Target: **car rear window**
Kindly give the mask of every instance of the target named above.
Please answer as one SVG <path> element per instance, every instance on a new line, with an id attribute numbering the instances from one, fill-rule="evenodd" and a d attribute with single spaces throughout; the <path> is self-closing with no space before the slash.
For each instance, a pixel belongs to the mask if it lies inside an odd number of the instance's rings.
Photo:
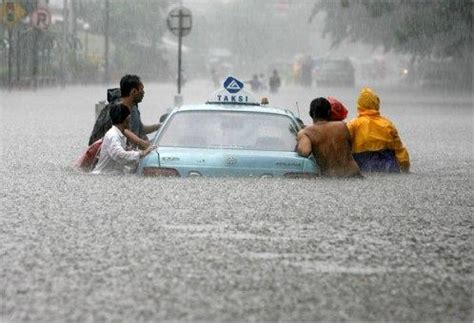
<path id="1" fill-rule="evenodd" d="M 295 151 L 297 127 L 291 118 L 283 115 L 232 111 L 184 111 L 174 114 L 166 124 L 156 143 L 160 146 L 173 147 L 238 149 L 283 151 Z"/>

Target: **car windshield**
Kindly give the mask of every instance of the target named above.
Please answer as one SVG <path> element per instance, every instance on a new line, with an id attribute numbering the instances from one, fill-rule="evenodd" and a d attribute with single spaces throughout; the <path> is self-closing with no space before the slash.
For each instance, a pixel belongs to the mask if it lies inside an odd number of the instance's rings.
<path id="1" fill-rule="evenodd" d="M 290 117 L 282 115 L 232 111 L 184 111 L 174 114 L 165 127 L 159 137 L 157 142 L 158 146 L 175 147 L 240 149 L 282 151 L 294 151 L 296 143 L 296 135 L 298 130 L 296 125 Z"/>

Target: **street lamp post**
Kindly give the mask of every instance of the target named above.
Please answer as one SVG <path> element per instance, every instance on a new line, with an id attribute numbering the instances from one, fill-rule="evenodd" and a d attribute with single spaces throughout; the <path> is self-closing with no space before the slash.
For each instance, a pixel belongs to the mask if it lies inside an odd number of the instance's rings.
<path id="1" fill-rule="evenodd" d="M 85 39 L 84 44 L 85 42 L 84 51 L 84 55 L 86 60 L 87 60 L 88 54 L 88 35 L 90 27 L 91 26 L 87 23 L 86 22 L 83 26 L 83 28 L 85 32 Z"/>
<path id="2" fill-rule="evenodd" d="M 104 38 L 105 45 L 104 58 L 105 62 L 104 67 L 104 83 L 108 84 L 110 80 L 109 69 L 109 18 L 110 4 L 109 0 L 105 0 L 105 40 Z"/>

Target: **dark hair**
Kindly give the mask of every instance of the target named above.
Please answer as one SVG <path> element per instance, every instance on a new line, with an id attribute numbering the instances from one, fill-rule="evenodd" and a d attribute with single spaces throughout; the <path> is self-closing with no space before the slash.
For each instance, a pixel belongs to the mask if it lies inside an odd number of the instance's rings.
<path id="1" fill-rule="evenodd" d="M 132 89 L 138 89 L 139 87 L 142 83 L 138 75 L 130 75 L 126 74 L 128 75 L 123 76 L 121 80 L 120 81 L 120 87 L 121 97 L 125 97 L 129 96 Z"/>
<path id="2" fill-rule="evenodd" d="M 115 125 L 123 123 L 130 114 L 130 111 L 128 107 L 122 104 L 113 104 L 110 108 L 109 114 L 113 125 Z"/>
<path id="3" fill-rule="evenodd" d="M 311 102 L 309 114 L 313 120 L 317 118 L 320 119 L 331 120 L 331 107 L 330 103 L 326 98 L 320 97 L 315 99 Z"/>

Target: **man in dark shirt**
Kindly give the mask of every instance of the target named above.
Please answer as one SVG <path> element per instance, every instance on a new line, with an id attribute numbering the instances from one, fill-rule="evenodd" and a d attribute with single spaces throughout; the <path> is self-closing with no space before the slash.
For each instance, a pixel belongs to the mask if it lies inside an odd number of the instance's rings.
<path id="1" fill-rule="evenodd" d="M 300 155 L 305 156 L 309 156 L 312 152 L 321 170 L 322 175 L 332 177 L 362 177 L 358 166 L 352 156 L 350 135 L 345 123 L 341 121 L 331 121 L 331 106 L 328 100 L 324 98 L 317 98 L 311 102 L 310 109 L 310 115 L 313 120 L 313 124 L 299 131 L 297 137 L 298 143 L 297 150 Z"/>
<path id="2" fill-rule="evenodd" d="M 140 112 L 138 108 L 138 104 L 142 101 L 145 93 L 143 84 L 138 76 L 134 75 L 126 75 L 120 80 L 121 96 L 121 102 L 130 109 L 131 113 L 130 124 L 130 130 L 135 134 L 142 140 L 148 141 L 147 133 L 148 134 L 160 129 L 158 128 L 162 125 L 159 123 L 151 125 L 144 125 L 141 120 Z"/>
<path id="3" fill-rule="evenodd" d="M 121 103 L 130 109 L 130 127 L 124 133 L 130 143 L 141 148 L 145 148 L 149 146 L 147 134 L 151 133 L 159 129 L 162 124 L 159 123 L 147 126 L 142 123 L 138 105 L 143 99 L 145 93 L 143 84 L 137 75 L 125 75 L 120 82 L 121 99 L 113 103 Z M 112 125 L 108 111 L 110 106 L 110 104 L 103 109 L 96 122 L 89 140 L 89 145 L 102 138 Z"/>

